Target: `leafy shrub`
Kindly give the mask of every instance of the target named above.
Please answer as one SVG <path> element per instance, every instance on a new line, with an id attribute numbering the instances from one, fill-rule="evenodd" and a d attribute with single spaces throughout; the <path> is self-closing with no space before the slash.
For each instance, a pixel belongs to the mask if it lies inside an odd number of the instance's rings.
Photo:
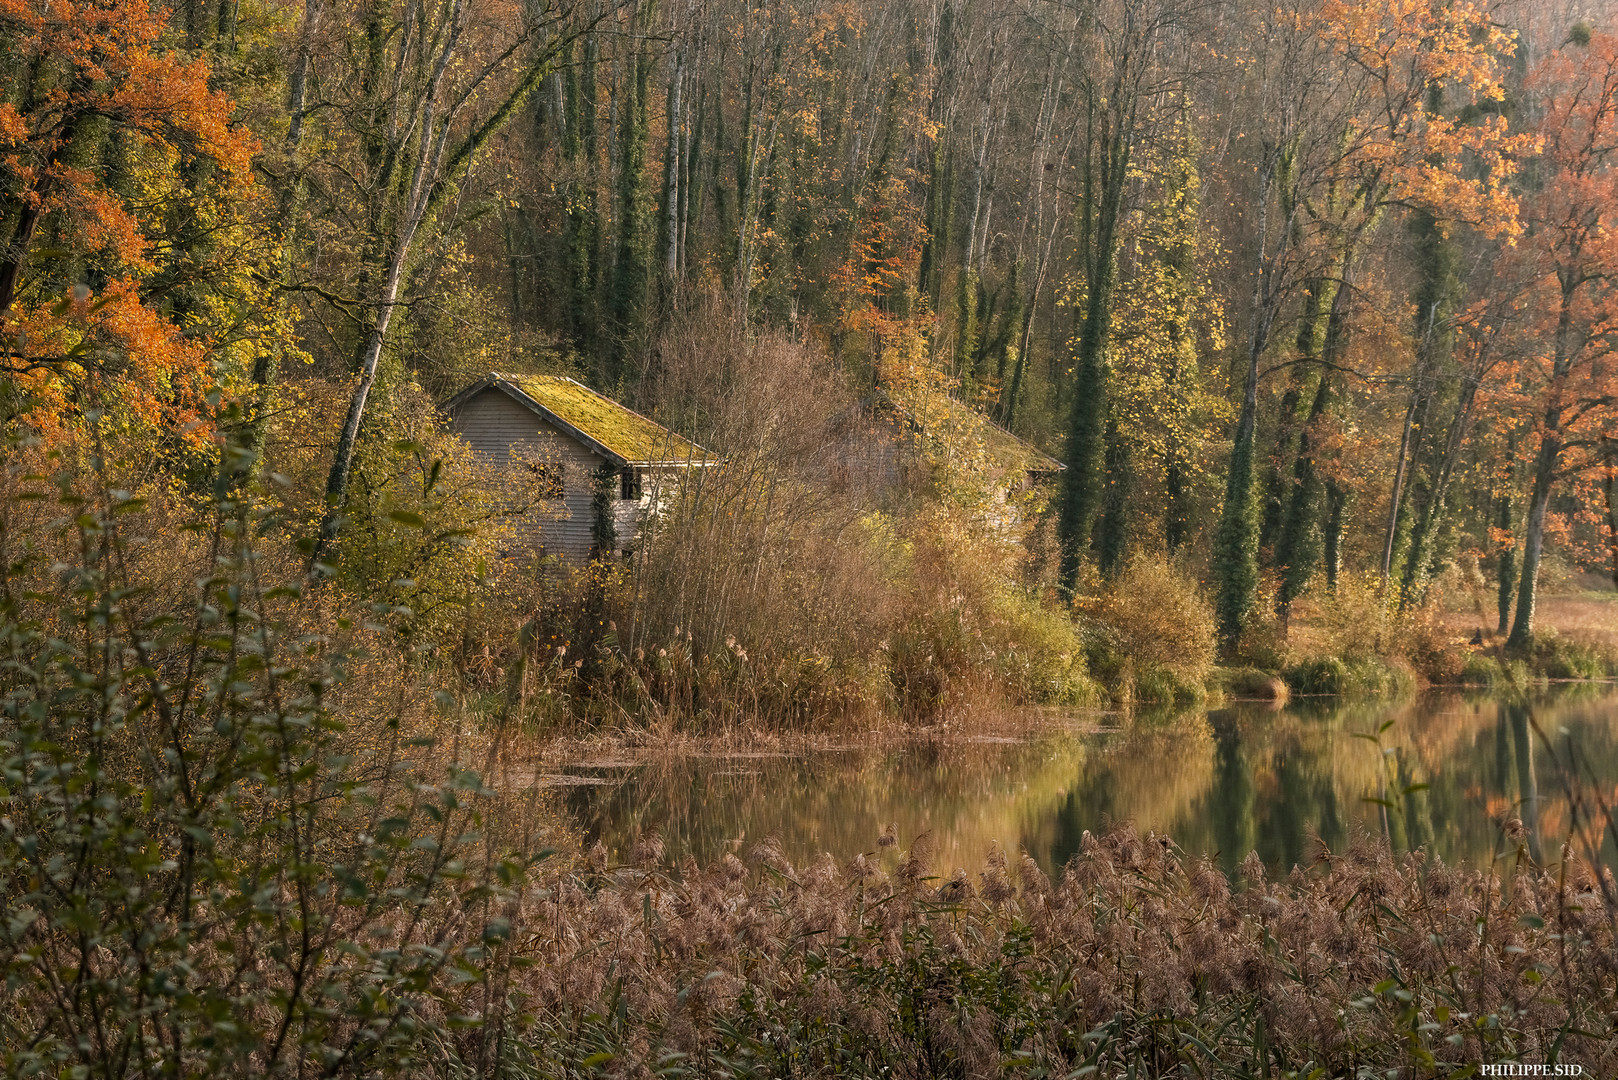
<path id="1" fill-rule="evenodd" d="M 1507 680 L 1509 676 L 1503 671 L 1499 662 L 1487 653 L 1479 651 L 1471 651 L 1457 680 L 1463 685 L 1472 686 L 1494 686 Z"/>
<path id="2" fill-rule="evenodd" d="M 1400 652 L 1398 620 L 1383 593 L 1378 574 L 1368 573 L 1357 575 L 1342 575 L 1334 594 L 1322 598 L 1318 604 L 1318 625 L 1326 652 L 1349 662 L 1393 656 Z"/>
<path id="3" fill-rule="evenodd" d="M 993 696 L 1016 704 L 1051 703 L 1077 704 L 1091 699 L 1093 691 L 1085 669 L 1083 640 L 1072 621 L 1018 584 L 1026 553 L 1010 538 L 984 529 L 964 511 L 941 504 L 908 520 L 904 534 L 908 554 L 903 613 L 892 635 L 889 671 L 900 706 L 911 715 L 934 712 L 961 695 Z"/>
<path id="4" fill-rule="evenodd" d="M 1298 693 L 1312 695 L 1337 695 L 1345 693 L 1349 685 L 1349 670 L 1342 660 L 1334 656 L 1326 656 L 1304 661 L 1285 670 L 1283 676 L 1288 686 Z"/>
<path id="5" fill-rule="evenodd" d="M 427 644 L 451 638 L 483 591 L 480 581 L 503 573 L 506 589 L 523 595 L 522 575 L 504 564 L 503 553 L 512 547 L 513 477 L 480 461 L 462 441 L 445 432 L 435 406 L 418 387 L 404 383 L 374 398 L 357 452 L 342 532 L 332 557 L 335 586 L 347 594 L 385 605 L 380 611 L 389 624 Z M 310 383 L 293 392 L 265 450 L 273 475 L 284 476 L 285 484 L 271 489 L 278 512 L 267 523 L 287 545 L 313 534 L 324 509 L 326 454 L 342 421 L 343 394 L 325 392 L 325 383 Z"/>
<path id="6" fill-rule="evenodd" d="M 1614 656 L 1611 648 L 1602 643 L 1561 636 L 1554 629 L 1546 627 L 1536 632 L 1526 652 L 1526 660 L 1533 673 L 1548 679 L 1597 679 L 1618 673 L 1618 657 Z"/>
<path id="7" fill-rule="evenodd" d="M 1407 662 L 1399 657 L 1387 658 L 1365 657 L 1350 661 L 1347 665 L 1347 676 L 1344 693 L 1368 696 L 1402 697 L 1414 693 L 1420 688 L 1417 675 Z"/>
<path id="8" fill-rule="evenodd" d="M 1239 663 L 1267 671 L 1277 671 L 1286 666 L 1293 651 L 1287 632 L 1269 604 L 1262 602 L 1260 608 L 1251 616 L 1238 641 L 1231 659 Z"/>
<path id="9" fill-rule="evenodd" d="M 1122 702 L 1167 705 L 1186 705 L 1204 701 L 1208 695 L 1207 683 L 1187 681 L 1179 672 L 1157 665 L 1132 674 L 1128 683 L 1120 687 L 1115 696 Z"/>
<path id="10" fill-rule="evenodd" d="M 1042 603 L 1039 598 L 1013 586 L 1007 589 L 1000 601 L 998 630 L 1002 645 L 993 660 L 999 692 L 1012 704 L 1081 705 L 1092 703 L 1098 695 L 1086 669 L 1083 641 L 1073 621 L 1062 612 Z"/>
<path id="11" fill-rule="evenodd" d="M 1214 664 L 1216 647 L 1214 611 L 1190 576 L 1164 562 L 1138 555 L 1093 598 L 1081 603 L 1080 610 L 1086 624 L 1090 668 L 1117 693 L 1125 690 L 1125 696 L 1138 696 L 1142 682 L 1160 692 L 1172 687 L 1177 697 L 1193 687 L 1204 687 Z"/>
<path id="12" fill-rule="evenodd" d="M 503 1022 L 511 907 L 535 858 L 523 835 L 502 831 L 479 775 L 439 759 L 409 725 L 407 671 L 383 656 L 340 651 L 310 628 L 319 606 L 298 588 L 271 588 L 251 540 L 272 524 L 245 491 L 218 504 L 213 531 L 195 548 L 168 546 L 171 573 L 185 574 L 184 555 L 200 552 L 191 603 L 179 608 L 135 586 L 128 563 L 141 548 L 142 500 L 96 477 L 61 471 L 55 489 L 18 471 L 14 455 L 0 512 L 0 860 L 0 964 L 7 982 L 3 1045 L 8 1075 L 420 1076 L 455 1043 L 455 1056 L 490 1060 Z M 366 677 L 380 680 L 393 712 L 369 716 L 335 709 Z M 44 523 L 28 507 L 53 500 L 61 517 Z"/>

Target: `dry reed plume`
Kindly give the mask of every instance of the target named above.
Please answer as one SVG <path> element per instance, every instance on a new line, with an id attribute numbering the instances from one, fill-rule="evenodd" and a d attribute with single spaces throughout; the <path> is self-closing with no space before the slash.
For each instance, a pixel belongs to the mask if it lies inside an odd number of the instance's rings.
<path id="1" fill-rule="evenodd" d="M 541 1074 L 643 1077 L 671 1069 L 702 1076 L 775 1075 L 995 1076 L 1015 1066 L 1046 1075 L 1351 1076 L 1436 1075 L 1466 1064 L 1505 1061 L 1578 1063 L 1594 1077 L 1618 1074 L 1614 984 L 1618 971 L 1611 884 L 1570 863 L 1565 878 L 1520 866 L 1504 876 L 1440 865 L 1366 840 L 1279 881 L 1268 881 L 1255 854 L 1236 889 L 1210 860 L 1185 857 L 1168 838 L 1125 829 L 1084 840 L 1084 850 L 1053 883 L 1026 857 L 1014 882 L 997 851 L 977 875 L 932 876 L 924 839 L 905 854 L 875 853 L 793 867 L 770 842 L 702 868 L 689 861 L 674 875 L 658 864 L 656 844 L 637 852 L 638 865 L 560 879 L 530 897 L 514 988 L 527 997 L 527 1015 L 513 1032 L 531 1068 Z"/>

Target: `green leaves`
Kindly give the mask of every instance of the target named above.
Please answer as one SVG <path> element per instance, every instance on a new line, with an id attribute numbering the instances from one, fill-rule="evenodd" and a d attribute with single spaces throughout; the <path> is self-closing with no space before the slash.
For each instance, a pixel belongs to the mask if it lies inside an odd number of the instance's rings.
<path id="1" fill-rule="evenodd" d="M 250 540 L 255 511 L 241 496 L 219 506 L 200 550 L 217 554 L 197 588 L 161 593 L 128 578 L 124 530 L 147 527 L 148 505 L 128 490 L 97 491 L 94 474 L 62 481 L 62 515 L 5 567 L 0 599 L 0 964 L 8 987 L 6 1068 L 19 1074 L 124 1075 L 137 1056 L 154 1075 L 409 1075 L 451 1028 L 478 1029 L 503 1012 L 466 1008 L 516 932 L 505 909 L 526 885 L 531 860 L 483 846 L 490 792 L 476 771 L 402 765 L 399 748 L 428 749 L 433 740 L 401 737 L 398 725 L 329 711 L 327 695 L 367 663 L 276 623 L 273 613 L 303 593 L 299 583 L 268 587 Z M 399 510 L 398 523 L 419 529 L 421 515 Z M 0 508 L 9 526 L 17 505 L 6 500 Z"/>

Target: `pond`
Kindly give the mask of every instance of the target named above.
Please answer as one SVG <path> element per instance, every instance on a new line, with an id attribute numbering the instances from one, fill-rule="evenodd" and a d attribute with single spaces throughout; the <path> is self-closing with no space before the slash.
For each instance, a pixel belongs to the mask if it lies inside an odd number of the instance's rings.
<path id="1" fill-rule="evenodd" d="M 883 826 L 896 823 L 901 844 L 929 833 L 939 870 L 976 869 L 996 843 L 1011 857 L 1024 850 L 1052 873 L 1078 850 L 1083 832 L 1126 821 L 1171 836 L 1188 854 L 1213 854 L 1229 870 L 1255 849 L 1274 873 L 1311 859 L 1317 836 L 1335 851 L 1364 831 L 1387 835 L 1397 848 L 1426 847 L 1448 861 L 1484 865 L 1501 849 L 1502 822 L 1521 820 L 1534 856 L 1556 858 L 1582 810 L 1569 797 L 1565 763 L 1572 757 L 1584 777 L 1574 788 L 1584 800 L 1618 801 L 1618 688 L 1582 683 L 1542 690 L 1524 706 L 1480 695 L 1426 694 L 1398 703 L 1304 699 L 1279 709 L 1249 702 L 1179 713 L 1046 713 L 1019 735 L 942 735 L 896 744 L 848 745 L 801 754 L 661 754 L 647 760 L 581 761 L 552 776 L 576 825 L 621 858 L 646 831 L 661 833 L 669 859 L 691 854 L 703 862 L 772 836 L 795 863 L 829 852 L 841 860 L 875 849 Z M 1610 866 L 1615 838 L 1598 830 Z"/>

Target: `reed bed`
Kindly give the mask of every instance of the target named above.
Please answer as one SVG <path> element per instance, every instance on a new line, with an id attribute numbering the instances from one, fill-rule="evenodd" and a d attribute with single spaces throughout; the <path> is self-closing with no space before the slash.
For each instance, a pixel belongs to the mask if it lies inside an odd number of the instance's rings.
<path id="1" fill-rule="evenodd" d="M 1272 881 L 1253 855 L 1234 884 L 1208 859 L 1185 856 L 1169 838 L 1125 829 L 1085 838 L 1083 850 L 1053 882 L 1025 857 L 1015 869 L 994 852 L 978 873 L 934 876 L 924 839 L 898 854 L 890 832 L 868 853 L 794 867 L 770 841 L 706 865 L 666 866 L 656 837 L 641 843 L 631 866 L 610 867 L 598 847 L 587 871 L 558 876 L 529 895 L 513 963 L 512 1065 L 522 1076 L 989 1076 L 1034 1076 L 1460 1076 L 1487 1062 L 1576 1063 L 1590 1076 L 1618 1075 L 1617 957 L 1612 879 L 1570 859 L 1561 873 L 1546 873 L 1519 857 L 1504 874 L 1452 868 L 1366 840 Z"/>

